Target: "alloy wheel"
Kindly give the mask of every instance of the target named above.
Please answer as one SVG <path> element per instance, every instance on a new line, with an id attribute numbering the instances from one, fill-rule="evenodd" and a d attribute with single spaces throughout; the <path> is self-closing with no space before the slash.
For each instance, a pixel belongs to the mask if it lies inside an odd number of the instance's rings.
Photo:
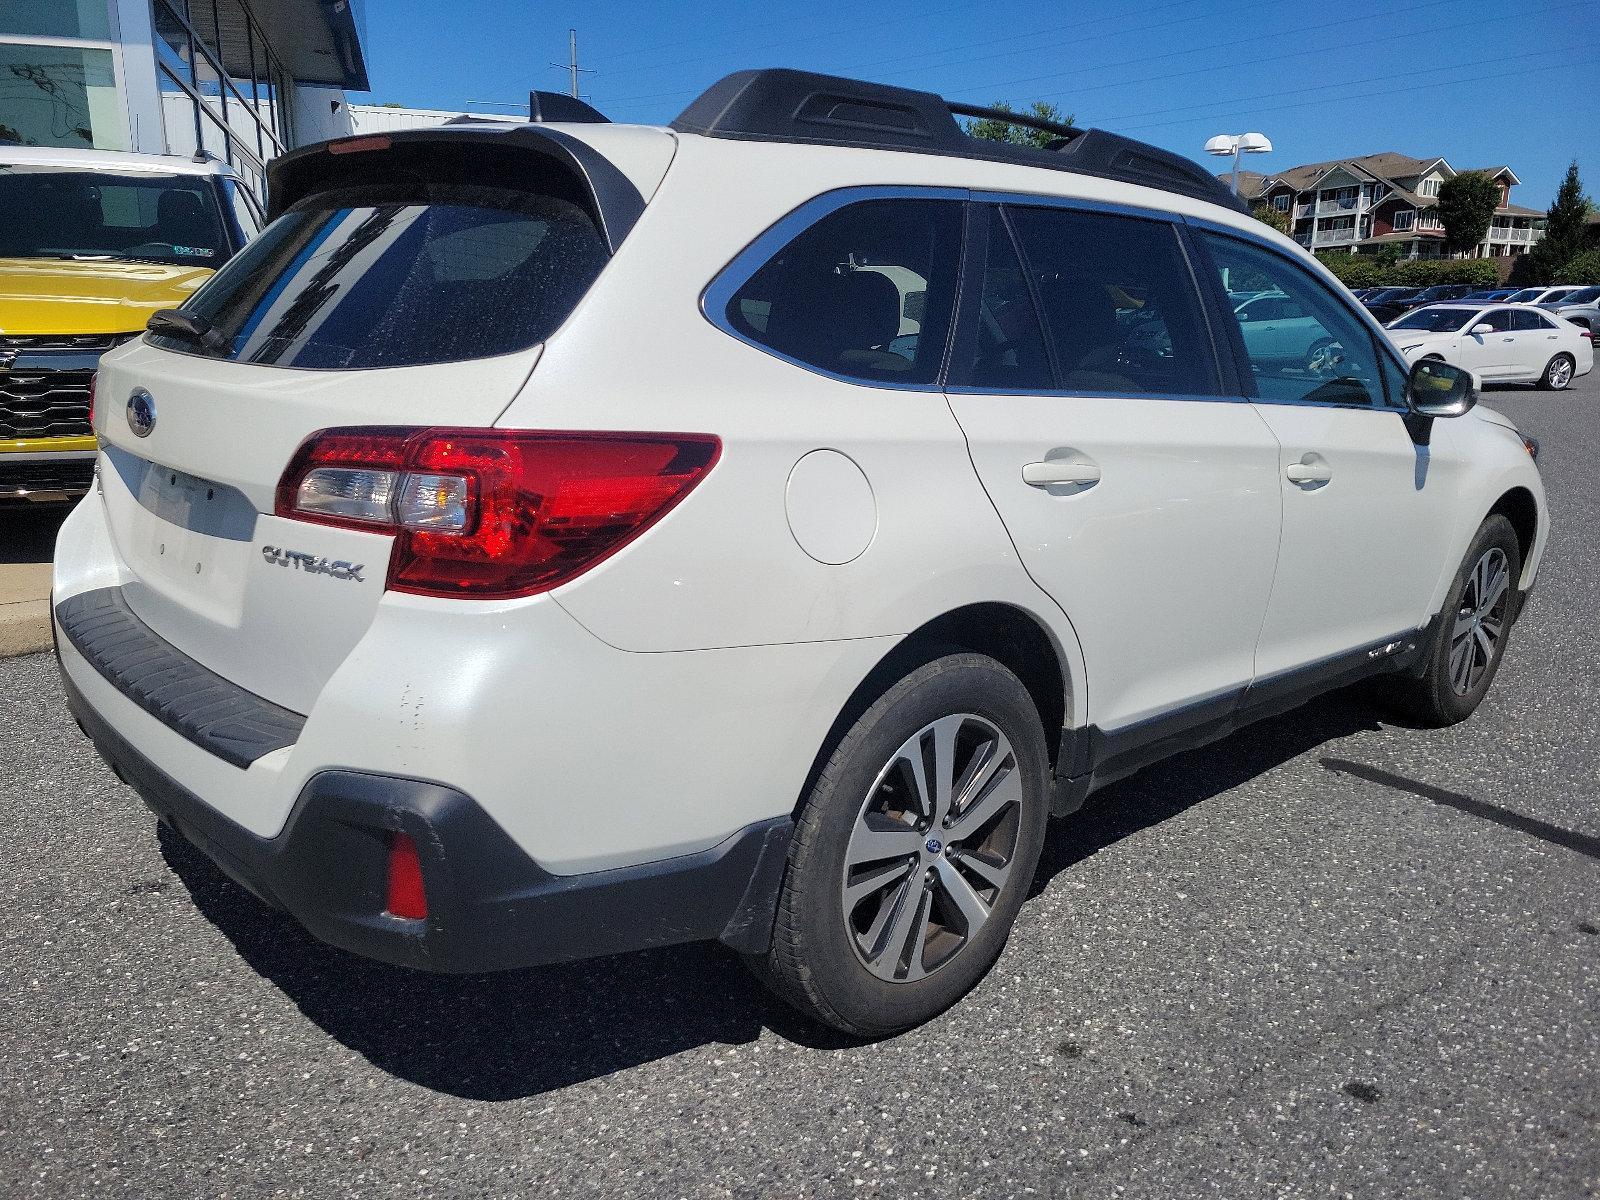
<path id="1" fill-rule="evenodd" d="M 1451 635 L 1449 674 L 1451 686 L 1457 695 L 1467 696 L 1479 685 L 1494 659 L 1496 648 L 1504 634 L 1510 595 L 1509 565 L 1504 551 L 1496 546 L 1487 550 L 1474 565 L 1464 589 Z"/>
<path id="2" fill-rule="evenodd" d="M 1557 390 L 1564 389 L 1571 381 L 1573 368 L 1572 363 L 1564 356 L 1558 356 L 1549 366 L 1547 376 L 1550 387 Z"/>
<path id="3" fill-rule="evenodd" d="M 1017 758 L 1007 738 L 992 722 L 972 714 L 956 714 L 931 722 L 905 741 L 879 771 L 860 808 L 846 852 L 840 898 L 851 941 L 862 963 L 878 978 L 900 983 L 918 980 L 952 960 L 986 923 L 1010 876 L 1021 826 L 1023 791 Z"/>

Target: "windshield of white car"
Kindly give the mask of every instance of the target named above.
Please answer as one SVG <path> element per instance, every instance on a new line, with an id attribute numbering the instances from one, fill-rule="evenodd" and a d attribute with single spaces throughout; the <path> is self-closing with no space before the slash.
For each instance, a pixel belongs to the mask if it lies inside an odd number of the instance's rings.
<path id="1" fill-rule="evenodd" d="M 0 257 L 56 259 L 70 261 L 141 261 L 215 269 L 231 255 L 216 190 L 207 177 L 146 172 L 115 174 L 97 170 L 0 164 L 0 211 L 7 215 L 0 223 Z"/>
<path id="2" fill-rule="evenodd" d="M 1562 298 L 1562 305 L 1584 305 L 1593 304 L 1600 299 L 1600 286 L 1581 289 Z"/>
<path id="3" fill-rule="evenodd" d="M 1523 303 L 1532 302 L 1546 290 L 1544 288 L 1526 288 L 1516 292 L 1505 298 L 1506 303 Z"/>
<path id="4" fill-rule="evenodd" d="M 1471 319 L 1477 315 L 1477 309 L 1430 307 L 1413 311 L 1391 324 L 1389 328 L 1399 330 L 1409 330 L 1438 333 L 1454 332 L 1466 327 Z"/>

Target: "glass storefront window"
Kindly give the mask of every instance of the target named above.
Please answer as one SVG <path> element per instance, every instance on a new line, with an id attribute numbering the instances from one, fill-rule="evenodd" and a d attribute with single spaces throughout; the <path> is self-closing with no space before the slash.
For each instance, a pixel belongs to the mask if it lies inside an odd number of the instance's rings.
<path id="1" fill-rule="evenodd" d="M 104 49 L 0 43 L 0 139 L 28 145 L 123 150 L 127 148 L 111 51 Z"/>
<path id="2" fill-rule="evenodd" d="M 0 5 L 0 35 L 8 34 L 41 37 L 62 37 L 104 41 L 109 39 L 110 31 L 107 0 L 5 0 Z"/>
<path id="3" fill-rule="evenodd" d="M 167 9 L 166 5 L 157 3 L 153 8 L 153 30 L 158 59 L 161 65 L 177 77 L 187 82 L 192 82 L 191 54 L 188 35 L 182 23 Z"/>

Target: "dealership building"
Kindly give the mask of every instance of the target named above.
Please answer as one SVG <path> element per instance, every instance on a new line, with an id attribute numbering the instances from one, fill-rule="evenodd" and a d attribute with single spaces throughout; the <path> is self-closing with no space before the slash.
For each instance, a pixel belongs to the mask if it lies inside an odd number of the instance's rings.
<path id="1" fill-rule="evenodd" d="M 361 42 L 362 22 L 353 0 L 0 0 L 0 143 L 192 155 L 202 150 L 229 163 L 259 191 L 264 189 L 264 163 L 287 149 L 352 131 L 345 91 L 366 91 L 369 86 Z"/>

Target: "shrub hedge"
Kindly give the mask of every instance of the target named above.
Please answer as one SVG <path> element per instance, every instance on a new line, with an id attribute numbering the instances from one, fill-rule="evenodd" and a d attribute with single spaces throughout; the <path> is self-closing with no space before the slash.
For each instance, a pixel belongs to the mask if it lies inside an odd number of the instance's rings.
<path id="1" fill-rule="evenodd" d="M 1485 259 L 1427 259 L 1388 261 L 1374 255 L 1361 255 L 1338 252 L 1317 254 L 1319 261 L 1349 288 L 1388 286 L 1428 287 L 1443 284 L 1464 284 L 1485 289 L 1496 286 L 1499 278 L 1495 262 Z"/>

